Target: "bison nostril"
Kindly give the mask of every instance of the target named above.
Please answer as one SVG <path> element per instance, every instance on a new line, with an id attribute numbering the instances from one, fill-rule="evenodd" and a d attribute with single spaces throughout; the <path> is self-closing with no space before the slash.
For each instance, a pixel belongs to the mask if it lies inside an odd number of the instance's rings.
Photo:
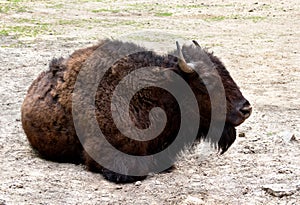
<path id="1" fill-rule="evenodd" d="M 240 112 L 245 116 L 243 117 L 248 118 L 250 115 L 252 111 L 252 107 L 249 105 L 245 106 L 244 107 L 240 109 Z"/>

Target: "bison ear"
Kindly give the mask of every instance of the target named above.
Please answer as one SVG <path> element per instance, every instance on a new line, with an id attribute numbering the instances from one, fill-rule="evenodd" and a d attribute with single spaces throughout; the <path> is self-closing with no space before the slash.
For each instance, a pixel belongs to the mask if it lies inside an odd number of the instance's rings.
<path id="1" fill-rule="evenodd" d="M 179 66 L 182 71 L 186 73 L 193 73 L 194 71 L 194 65 L 191 63 L 186 63 L 186 62 L 183 56 L 182 51 L 178 42 L 179 41 L 176 41 L 177 49 L 179 60 Z"/>

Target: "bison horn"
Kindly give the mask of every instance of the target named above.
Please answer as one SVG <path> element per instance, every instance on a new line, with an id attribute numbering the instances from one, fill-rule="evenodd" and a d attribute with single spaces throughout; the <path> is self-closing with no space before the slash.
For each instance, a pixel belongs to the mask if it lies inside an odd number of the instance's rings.
<path id="1" fill-rule="evenodd" d="M 187 63 L 186 62 L 183 56 L 182 51 L 178 42 L 177 40 L 176 42 L 178 55 L 179 57 L 179 66 L 182 71 L 186 73 L 193 73 L 194 71 L 193 69 L 194 65 L 190 63 L 189 64 Z"/>
<path id="2" fill-rule="evenodd" d="M 197 41 L 195 40 L 191 41 L 195 44 L 195 46 L 202 48 L 201 47 Z"/>

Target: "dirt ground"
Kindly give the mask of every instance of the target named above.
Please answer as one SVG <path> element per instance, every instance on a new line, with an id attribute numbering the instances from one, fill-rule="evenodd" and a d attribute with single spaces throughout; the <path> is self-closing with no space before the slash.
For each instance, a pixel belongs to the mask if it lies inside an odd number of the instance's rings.
<path id="1" fill-rule="evenodd" d="M 158 1 L 117 0 L 87 1 L 83 0 L 63 1 L 50 0 L 46 1 L 0 1 L 0 114 L 0 204 L 163 204 L 300 204 L 300 49 L 300 4 L 293 0 L 271 0 L 229 1 L 225 0 L 195 1 L 172 0 Z M 169 173 L 155 174 L 140 182 L 123 185 L 118 185 L 105 181 L 101 175 L 89 172 L 81 165 L 55 163 L 41 159 L 31 149 L 21 126 L 20 117 L 20 108 L 28 87 L 41 71 L 46 70 L 49 62 L 53 57 L 67 56 L 76 49 L 97 43 L 98 39 L 107 38 L 114 38 L 145 30 L 144 35 L 136 36 L 130 39 L 147 43 L 160 41 L 161 46 L 168 41 L 174 44 L 167 44 L 176 47 L 173 38 L 155 39 L 149 34 L 153 31 L 167 32 L 184 39 L 197 39 L 200 43 L 221 58 L 246 97 L 253 105 L 253 112 L 250 118 L 238 128 L 239 137 L 226 154 L 220 156 L 206 144 L 200 144 L 195 150 L 185 153 L 176 164 L 176 169 Z"/>

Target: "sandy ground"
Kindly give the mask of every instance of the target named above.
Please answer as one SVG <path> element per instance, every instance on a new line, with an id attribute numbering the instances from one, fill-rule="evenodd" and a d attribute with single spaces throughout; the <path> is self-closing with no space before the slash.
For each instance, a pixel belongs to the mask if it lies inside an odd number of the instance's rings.
<path id="1" fill-rule="evenodd" d="M 181 1 L 122 1 L 118 0 L 102 1 L 50 1 L 0 1 L 0 114 L 0 204 L 228 204 L 300 204 L 300 50 L 300 4 L 293 0 L 233 1 Z M 253 115 L 237 129 L 239 133 L 244 133 L 245 137 L 239 137 L 234 144 L 225 155 L 219 156 L 205 144 L 199 145 L 195 150 L 185 153 L 176 164 L 176 169 L 171 172 L 150 176 L 144 181 L 132 184 L 118 185 L 105 181 L 101 175 L 86 171 L 83 165 L 61 164 L 40 159 L 30 148 L 20 123 L 20 107 L 29 86 L 39 73 L 47 69 L 48 63 L 53 57 L 67 56 L 76 49 L 97 43 L 98 39 L 107 37 L 118 38 L 131 32 L 143 31 L 145 29 L 171 33 L 184 39 L 197 39 L 201 45 L 207 47 L 223 60 L 234 79 L 253 106 Z M 145 43 L 158 41 L 151 36 L 144 35 L 134 38 Z M 160 45 L 169 40 L 174 43 L 173 39 L 167 38 Z"/>

